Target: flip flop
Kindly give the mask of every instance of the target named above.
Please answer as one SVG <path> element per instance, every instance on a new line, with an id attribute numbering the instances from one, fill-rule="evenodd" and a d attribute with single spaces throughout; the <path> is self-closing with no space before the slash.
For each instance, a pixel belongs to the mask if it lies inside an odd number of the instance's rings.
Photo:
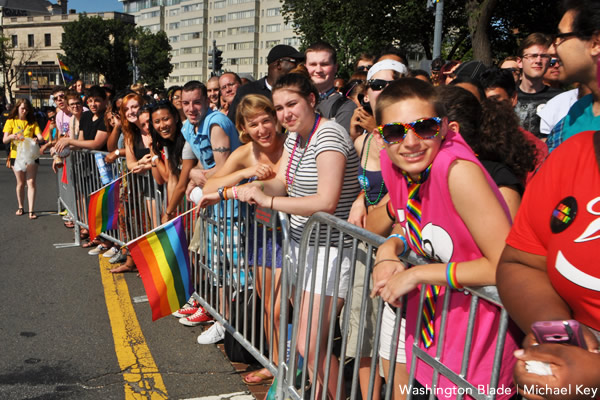
<path id="1" fill-rule="evenodd" d="M 18 209 L 15 213 L 15 215 L 20 216 L 24 214 L 24 209 L 22 208 L 18 208 Z"/>
<path id="2" fill-rule="evenodd" d="M 273 376 L 267 375 L 259 371 L 255 371 L 248 374 L 243 378 L 244 383 L 249 386 L 260 385 L 264 385 L 272 383 L 273 379 Z M 249 382 L 248 378 L 258 378 L 258 380 L 250 381 Z"/>
<path id="3" fill-rule="evenodd" d="M 38 216 L 33 212 L 29 212 L 29 219 L 33 220 L 38 218 Z"/>

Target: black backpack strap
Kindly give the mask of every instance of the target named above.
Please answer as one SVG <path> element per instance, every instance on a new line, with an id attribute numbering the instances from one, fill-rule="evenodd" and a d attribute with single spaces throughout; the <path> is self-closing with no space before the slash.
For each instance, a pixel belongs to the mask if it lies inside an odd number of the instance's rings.
<path id="1" fill-rule="evenodd" d="M 343 95 L 339 95 L 335 101 L 332 105 L 329 115 L 330 115 L 330 118 L 335 118 L 336 115 L 339 109 L 346 101 L 351 101 Z"/>

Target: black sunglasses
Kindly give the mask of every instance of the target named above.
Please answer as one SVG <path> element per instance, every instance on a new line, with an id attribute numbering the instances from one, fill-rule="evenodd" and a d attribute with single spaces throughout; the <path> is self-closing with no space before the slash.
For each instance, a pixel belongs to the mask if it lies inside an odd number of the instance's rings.
<path id="1" fill-rule="evenodd" d="M 381 79 L 372 79 L 367 82 L 367 86 L 372 90 L 374 91 L 378 91 L 382 90 L 386 87 L 391 83 L 394 81 L 390 81 Z"/>
<path id="2" fill-rule="evenodd" d="M 582 36 L 580 32 L 576 32 L 574 31 L 572 32 L 558 33 L 553 35 L 551 43 L 552 43 L 558 46 L 559 45 L 566 40 L 573 37 L 578 37 Z M 557 43 L 558 40 L 560 40 L 558 44 Z"/>
<path id="3" fill-rule="evenodd" d="M 358 72 L 368 72 L 368 70 L 373 66 L 371 65 L 363 65 L 356 68 L 357 73 Z"/>
<path id="4" fill-rule="evenodd" d="M 554 66 L 558 65 L 558 59 L 556 58 L 551 58 L 549 62 L 549 66 L 551 67 L 555 67 Z"/>

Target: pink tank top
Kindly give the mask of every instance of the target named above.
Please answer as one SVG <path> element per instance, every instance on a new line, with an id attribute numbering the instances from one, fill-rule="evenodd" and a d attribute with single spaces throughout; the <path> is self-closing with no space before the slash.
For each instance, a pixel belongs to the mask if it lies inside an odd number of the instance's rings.
<path id="1" fill-rule="evenodd" d="M 507 217 L 511 221 L 509 211 L 496 185 L 459 133 L 449 131 L 432 165 L 430 174 L 419 190 L 422 208 L 422 227 L 423 247 L 429 258 L 441 263 L 470 261 L 481 257 L 482 253 L 453 205 L 448 186 L 448 170 L 452 163 L 458 159 L 471 161 L 479 166 L 504 209 Z M 482 385 L 482 390 L 486 395 L 490 381 L 500 317 L 500 308 L 480 298 L 477 310 L 474 335 L 471 347 L 469 364 L 466 379 L 476 386 Z M 450 302 L 446 334 L 444 340 L 441 362 L 455 372 L 460 372 L 467 328 L 471 296 L 465 291 L 450 290 Z M 399 168 L 392 164 L 385 150 L 381 151 L 381 164 L 383 176 L 396 212 L 396 217 L 406 233 L 405 209 L 407 201 L 407 184 Z M 498 393 L 497 399 L 511 398 L 516 392 L 512 382 L 512 372 L 516 360 L 511 353 L 518 348 L 515 338 L 519 336 L 518 328 L 512 323 L 510 328 L 516 334 L 508 334 L 504 348 L 502 367 L 499 383 L 499 388 L 511 389 L 505 395 Z M 416 323 L 421 316 L 418 312 L 419 292 L 416 290 L 407 295 L 406 335 L 408 368 L 410 368 Z M 422 362 L 418 362 L 415 378 L 426 388 L 431 388 L 433 369 Z M 448 392 L 438 392 L 438 398 L 456 398 L 455 384 L 443 377 L 439 377 L 438 390 L 447 388 Z M 440 332 L 441 314 L 446 290 L 444 286 L 437 300 L 435 318 L 435 332 Z M 436 357 L 438 336 L 436 334 L 434 343 L 427 351 L 432 357 Z"/>

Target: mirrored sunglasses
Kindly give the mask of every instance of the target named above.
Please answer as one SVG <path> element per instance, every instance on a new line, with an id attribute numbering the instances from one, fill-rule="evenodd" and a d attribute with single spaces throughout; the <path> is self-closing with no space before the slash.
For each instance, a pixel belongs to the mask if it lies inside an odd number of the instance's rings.
<path id="1" fill-rule="evenodd" d="M 418 138 L 422 140 L 433 139 L 439 135 L 442 119 L 438 117 L 433 117 L 431 118 L 421 119 L 407 123 L 395 122 L 383 125 L 382 125 L 377 128 L 385 143 L 390 145 L 400 143 L 405 139 L 409 130 L 412 130 Z"/>

